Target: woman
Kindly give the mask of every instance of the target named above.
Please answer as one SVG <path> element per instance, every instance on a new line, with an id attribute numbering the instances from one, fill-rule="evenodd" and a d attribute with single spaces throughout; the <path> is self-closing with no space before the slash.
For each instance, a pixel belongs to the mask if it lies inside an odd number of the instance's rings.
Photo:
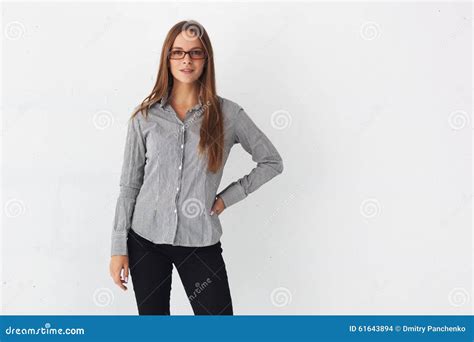
<path id="1" fill-rule="evenodd" d="M 233 310 L 226 269 L 220 240 L 222 229 L 219 217 L 223 210 L 243 199 L 283 170 L 282 158 L 271 142 L 237 103 L 217 95 L 216 90 L 212 47 L 206 31 L 196 21 L 181 21 L 171 28 L 164 42 L 156 84 L 151 93 L 134 111 L 129 121 L 120 184 L 120 194 L 117 201 L 112 238 L 110 273 L 115 283 L 123 290 L 127 290 L 129 268 L 139 315 L 169 315 L 172 268 L 175 264 L 195 315 L 233 315 Z M 216 194 L 230 149 L 239 142 L 257 164 L 249 173 Z"/>

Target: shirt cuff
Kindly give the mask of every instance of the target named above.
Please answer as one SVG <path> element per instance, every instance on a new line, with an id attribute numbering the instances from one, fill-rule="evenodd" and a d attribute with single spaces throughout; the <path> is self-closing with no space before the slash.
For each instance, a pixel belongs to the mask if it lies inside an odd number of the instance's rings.
<path id="1" fill-rule="evenodd" d="M 244 189 L 239 183 L 235 182 L 231 184 L 217 195 L 217 196 L 221 197 L 224 203 L 225 207 L 226 208 L 227 208 L 240 201 L 247 197 L 247 195 L 244 190 Z"/>
<path id="2" fill-rule="evenodd" d="M 128 255 L 127 240 L 127 235 L 112 235 L 111 256 L 118 255 L 124 255 L 124 256 Z"/>

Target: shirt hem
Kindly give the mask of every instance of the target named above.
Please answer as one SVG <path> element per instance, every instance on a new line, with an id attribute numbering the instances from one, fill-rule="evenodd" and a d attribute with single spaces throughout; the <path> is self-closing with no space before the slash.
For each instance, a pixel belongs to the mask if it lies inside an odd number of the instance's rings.
<path id="1" fill-rule="evenodd" d="M 200 244 L 198 245 L 194 244 L 176 243 L 169 242 L 162 240 L 155 241 L 142 235 L 141 233 L 136 230 L 132 228 L 131 227 L 136 234 L 152 243 L 157 244 L 165 244 L 173 246 L 190 247 L 206 247 L 211 246 L 215 244 L 220 241 L 222 234 L 218 234 L 217 239 L 212 240 L 207 244 Z"/>

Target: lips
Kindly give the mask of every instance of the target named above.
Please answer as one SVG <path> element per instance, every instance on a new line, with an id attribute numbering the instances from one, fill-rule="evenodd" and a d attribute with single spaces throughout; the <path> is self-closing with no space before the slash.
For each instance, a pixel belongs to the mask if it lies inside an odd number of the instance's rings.
<path id="1" fill-rule="evenodd" d="M 184 73 L 189 74 L 193 72 L 195 70 L 193 69 L 181 69 L 180 71 Z"/>

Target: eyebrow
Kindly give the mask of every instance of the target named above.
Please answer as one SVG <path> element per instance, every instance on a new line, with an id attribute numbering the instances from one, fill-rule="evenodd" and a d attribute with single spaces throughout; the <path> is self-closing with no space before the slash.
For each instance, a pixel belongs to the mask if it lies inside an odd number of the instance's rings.
<path id="1" fill-rule="evenodd" d="M 178 47 L 174 46 L 176 47 L 172 47 L 172 49 L 179 49 L 183 50 L 183 48 L 182 47 Z M 195 47 L 191 48 L 191 50 L 196 49 L 203 49 L 200 47 Z"/>

